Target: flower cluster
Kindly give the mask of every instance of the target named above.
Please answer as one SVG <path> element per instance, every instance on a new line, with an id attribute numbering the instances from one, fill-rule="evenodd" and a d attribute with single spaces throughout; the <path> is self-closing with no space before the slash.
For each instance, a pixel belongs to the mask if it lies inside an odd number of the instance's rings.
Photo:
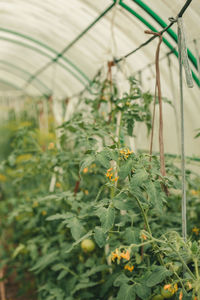
<path id="1" fill-rule="evenodd" d="M 130 264 L 126 265 L 125 264 L 124 269 L 129 271 L 132 272 L 134 268 L 134 266 L 132 265 L 128 265 Z"/>
<path id="2" fill-rule="evenodd" d="M 178 285 L 177 284 L 171 285 L 173 284 L 167 284 L 164 286 L 164 290 L 168 290 L 169 291 L 173 294 L 178 291 Z"/>
<path id="3" fill-rule="evenodd" d="M 93 170 L 96 166 L 96 164 L 95 163 L 91 164 L 89 167 L 85 167 L 83 170 L 84 175 L 85 174 L 89 172 L 91 173 L 95 172 Z"/>
<path id="4" fill-rule="evenodd" d="M 127 148 L 120 150 L 121 158 L 122 159 L 127 160 L 129 156 L 134 152 L 132 151 L 131 151 Z"/>
<path id="5" fill-rule="evenodd" d="M 192 230 L 192 233 L 193 231 L 195 235 L 199 235 L 199 233 L 200 229 L 196 227 L 195 226 Z"/>
<path id="6" fill-rule="evenodd" d="M 120 176 L 114 177 L 113 176 L 113 168 L 111 168 L 107 170 L 106 177 L 108 177 L 110 181 L 114 182 L 118 182 L 117 181 L 119 177 Z"/>
<path id="7" fill-rule="evenodd" d="M 111 258 L 113 262 L 114 262 L 116 258 L 120 261 L 121 259 L 122 258 L 128 261 L 129 259 L 130 261 L 130 252 L 127 250 L 122 252 L 117 248 L 113 253 L 112 251 Z"/>

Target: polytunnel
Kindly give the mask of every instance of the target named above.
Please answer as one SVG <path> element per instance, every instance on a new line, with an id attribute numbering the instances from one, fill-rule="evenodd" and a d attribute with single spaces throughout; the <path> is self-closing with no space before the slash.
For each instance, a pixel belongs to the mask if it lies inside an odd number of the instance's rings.
<path id="1" fill-rule="evenodd" d="M 199 201 L 200 189 L 199 176 L 200 146 L 199 102 L 200 90 L 200 6 L 198 0 L 80 0 L 44 0 L 0 0 L 0 96 L 1 118 L 0 193 L 3 221 L 12 206 L 10 217 L 2 223 L 2 236 L 0 256 L 4 262 L 0 268 L 0 300 L 42 299 L 46 300 L 101 299 L 107 300 L 150 299 L 200 299 L 199 276 L 200 251 L 198 238 L 199 232 Z M 22 288 L 25 298 L 18 298 L 20 277 L 22 282 L 30 281 L 30 294 Z M 87 228 L 84 217 L 88 213 L 89 225 L 96 208 L 100 221 Z M 121 197 L 134 194 L 141 212 L 135 211 L 130 199 Z M 73 239 L 60 237 L 53 243 L 51 235 L 62 235 L 66 227 Z M 89 193 L 93 200 L 94 209 L 81 203 Z M 151 231 L 146 216 L 153 209 L 149 222 L 153 224 Z M 165 211 L 160 226 L 157 217 Z M 78 259 L 79 269 L 75 267 L 73 255 Z M 165 235 L 164 225 L 170 228 L 171 233 Z M 16 237 L 12 230 L 16 227 L 20 230 Z M 153 237 L 154 230 L 160 232 L 160 236 Z M 123 232 L 119 239 L 110 237 Z M 145 223 L 138 221 L 140 212 Z M 169 200 L 175 203 L 163 208 Z M 5 244 L 7 233 L 11 244 Z M 16 274 L 10 277 L 12 265 Z M 133 275 L 134 269 L 138 270 L 139 277 Z M 151 263 L 151 254 L 158 258 Z M 103 202 L 97 203 L 104 192 Z M 117 148 L 119 162 L 115 162 Z M 94 180 L 94 191 L 89 189 Z M 125 219 L 130 208 L 133 212 Z M 48 201 L 54 201 L 59 209 Z M 142 265 L 147 257 L 149 263 Z M 93 113 L 93 128 L 90 122 Z M 104 251 L 105 256 L 101 257 L 100 251 Z M 105 184 L 102 175 L 108 179 Z M 120 180 L 124 180 L 125 190 Z M 21 196 L 20 204 L 15 205 Z M 7 250 L 11 256 L 4 255 Z M 145 275 L 139 273 L 143 268 Z M 123 263 L 123 272 L 119 272 Z M 67 286 L 62 282 L 66 278 Z M 8 290 L 14 288 L 14 294 Z M 24 272 L 24 277 L 17 272 Z M 190 244 L 187 238 L 190 233 Z M 13 277 L 18 280 L 14 284 Z"/>

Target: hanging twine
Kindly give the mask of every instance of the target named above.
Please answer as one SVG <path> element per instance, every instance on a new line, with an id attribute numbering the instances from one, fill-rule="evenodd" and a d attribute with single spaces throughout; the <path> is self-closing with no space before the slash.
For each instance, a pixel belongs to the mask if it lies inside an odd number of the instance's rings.
<path id="1" fill-rule="evenodd" d="M 157 47 L 155 60 L 156 70 L 156 80 L 155 97 L 156 99 L 156 89 L 158 94 L 159 108 L 159 140 L 160 158 L 160 169 L 162 176 L 166 176 L 165 162 L 164 153 L 163 131 L 163 120 L 162 101 L 161 85 L 160 76 L 159 57 L 160 52 L 160 48 L 162 41 L 162 34 L 160 33 L 150 31 L 146 30 L 145 33 L 147 34 L 151 34 L 159 37 L 159 42 Z M 151 140 L 151 149 L 150 151 L 152 155 L 152 153 L 153 135 L 152 133 Z M 154 126 L 155 112 L 155 108 L 154 107 L 153 123 L 152 129 Z M 154 101 L 154 105 L 155 107 L 155 99 Z M 152 131 L 154 130 L 153 128 Z"/>

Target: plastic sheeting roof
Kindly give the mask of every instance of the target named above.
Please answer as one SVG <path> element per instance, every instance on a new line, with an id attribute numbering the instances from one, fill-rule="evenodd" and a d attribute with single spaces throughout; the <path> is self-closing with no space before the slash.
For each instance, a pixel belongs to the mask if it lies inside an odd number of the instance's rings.
<path id="1" fill-rule="evenodd" d="M 69 97 L 86 86 L 96 73 L 98 69 L 109 60 L 123 56 L 140 45 L 150 37 L 143 32 L 148 28 L 159 31 L 169 22 L 168 17 L 175 17 L 185 3 L 183 0 L 174 0 L 173 2 L 165 0 L 120 0 L 116 1 L 110 0 L 47 0 L 43 1 L 37 0 L 0 0 L 0 91 L 26 89 L 27 93 L 34 95 L 53 93 L 56 98 Z M 194 139 L 195 129 L 199 128 L 200 92 L 199 74 L 197 70 L 196 47 L 200 54 L 200 29 L 199 25 L 200 11 L 200 5 L 198 0 L 193 0 L 183 17 L 187 36 L 187 45 L 190 50 L 190 62 L 195 80 L 193 89 L 184 88 L 186 117 L 185 121 L 187 142 L 186 151 L 188 155 L 199 154 L 199 141 Z M 162 94 L 172 100 L 175 106 L 179 102 L 178 89 L 178 59 L 174 53 L 170 55 L 171 69 L 169 69 L 167 55 L 173 48 L 177 49 L 176 35 L 177 27 L 175 23 L 172 28 L 164 34 L 165 41 L 161 47 L 160 57 L 164 58 L 160 61 L 161 71 Z M 141 77 L 144 90 L 148 89 L 154 92 L 155 80 L 155 66 L 150 64 L 155 61 L 155 53 L 158 40 L 156 39 L 121 63 L 127 74 L 139 74 L 138 71 L 142 70 Z M 176 126 L 176 121 L 180 118 L 179 113 L 175 118 L 173 110 L 169 105 L 164 105 L 165 120 L 166 152 L 178 152 L 177 137 L 174 133 Z M 142 134 L 136 139 L 137 147 L 144 148 L 146 142 Z M 138 132 L 143 131 L 142 127 L 138 127 Z M 195 38 L 197 47 L 193 46 Z M 57 63 L 50 63 L 55 59 Z"/>

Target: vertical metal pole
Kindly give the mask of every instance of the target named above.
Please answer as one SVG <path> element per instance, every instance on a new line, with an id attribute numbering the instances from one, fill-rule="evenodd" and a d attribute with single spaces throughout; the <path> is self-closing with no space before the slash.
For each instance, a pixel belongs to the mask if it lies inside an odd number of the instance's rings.
<path id="1" fill-rule="evenodd" d="M 182 179 L 182 234 L 185 241 L 186 241 L 187 235 L 187 229 L 186 210 L 186 194 L 185 175 L 185 154 L 184 135 L 184 113 L 183 84 L 183 80 L 182 61 L 182 33 L 180 24 L 181 22 L 181 18 L 178 18 L 178 40 L 179 60 L 179 75 L 180 95 L 180 102 L 181 122 L 181 155 L 182 159 L 181 159 Z"/>

